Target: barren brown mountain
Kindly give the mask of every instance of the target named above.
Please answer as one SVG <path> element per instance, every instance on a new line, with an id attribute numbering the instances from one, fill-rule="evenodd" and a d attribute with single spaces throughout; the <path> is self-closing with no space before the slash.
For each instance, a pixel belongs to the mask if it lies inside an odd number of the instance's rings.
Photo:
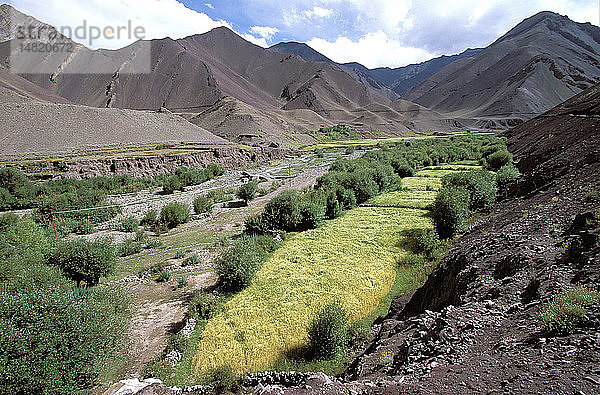
<path id="1" fill-rule="evenodd" d="M 568 18 L 551 12 L 543 12 L 525 20 L 495 42 L 474 56 L 453 62 L 406 94 L 404 98 L 422 105 L 459 118 L 476 118 L 481 126 L 511 125 L 533 117 L 553 107 L 594 84 L 600 80 L 600 28 L 589 24 L 575 23 Z"/>
<path id="2" fill-rule="evenodd" d="M 0 54 L 3 62 L 18 70 L 21 76 L 49 91 L 74 103 L 96 107 L 114 107 L 139 110 L 157 110 L 163 106 L 197 124 L 212 127 L 211 131 L 219 135 L 246 141 L 249 135 L 255 136 L 254 143 L 266 140 L 287 143 L 304 140 L 307 136 L 295 136 L 300 131 L 342 123 L 361 129 L 391 132 L 405 132 L 414 128 L 433 130 L 446 129 L 454 123 L 437 113 L 426 111 L 411 111 L 408 116 L 393 109 L 392 101 L 359 81 L 335 65 L 319 62 L 307 62 L 298 56 L 278 53 L 251 44 L 227 28 L 217 28 L 207 33 L 176 40 L 168 39 L 140 41 L 120 50 L 92 50 L 77 44 L 74 52 L 45 54 L 19 51 L 13 40 L 0 42 Z M 16 34 L 9 21 L 38 25 L 42 23 L 3 4 L 0 33 L 4 39 L 14 39 Z M 238 119 L 250 120 L 240 131 Z M 230 103 L 228 112 L 222 111 L 224 100 Z M 375 103 L 377 112 L 369 110 Z"/>

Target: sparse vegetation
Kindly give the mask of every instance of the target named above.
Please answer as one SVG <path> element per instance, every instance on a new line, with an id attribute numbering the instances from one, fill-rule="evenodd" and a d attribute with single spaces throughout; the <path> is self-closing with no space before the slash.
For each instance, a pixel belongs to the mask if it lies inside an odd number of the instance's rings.
<path id="1" fill-rule="evenodd" d="M 562 291 L 555 295 L 551 301 L 541 309 L 540 316 L 542 324 L 544 330 L 551 333 L 558 333 L 562 334 L 571 332 L 583 319 L 586 313 L 586 307 L 600 302 L 600 293 L 596 290 L 583 287 L 577 287 Z"/>
<path id="2" fill-rule="evenodd" d="M 211 163 L 206 169 L 190 169 L 186 167 L 180 167 L 174 170 L 174 174 L 168 175 L 160 175 L 154 178 L 163 188 L 163 193 L 170 194 L 177 190 L 183 191 L 185 187 L 201 184 L 225 173 L 225 170 L 217 164 Z"/>

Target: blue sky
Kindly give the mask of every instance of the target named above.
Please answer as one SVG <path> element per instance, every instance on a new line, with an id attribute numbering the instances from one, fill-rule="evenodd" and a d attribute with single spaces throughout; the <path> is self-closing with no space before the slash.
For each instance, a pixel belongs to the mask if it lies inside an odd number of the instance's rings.
<path id="1" fill-rule="evenodd" d="M 543 10 L 549 10 L 565 15 L 578 22 L 590 22 L 598 26 L 600 15 L 597 0 L 391 0 L 293 0 L 281 1 L 259 0 L 9 0 L 16 8 L 54 26 L 77 26 L 83 20 L 99 26 L 125 24 L 128 18 L 145 28 L 145 38 L 180 38 L 193 34 L 203 33 L 217 26 L 227 26 L 251 42 L 264 47 L 283 41 L 296 41 L 305 42 L 332 59 L 341 62 L 357 61 L 369 67 L 389 66 L 396 67 L 423 61 L 439 55 L 458 53 L 469 47 L 479 47 L 488 45 L 523 19 Z M 91 47 L 117 48 L 129 44 L 127 40 L 105 40 L 99 39 Z"/>

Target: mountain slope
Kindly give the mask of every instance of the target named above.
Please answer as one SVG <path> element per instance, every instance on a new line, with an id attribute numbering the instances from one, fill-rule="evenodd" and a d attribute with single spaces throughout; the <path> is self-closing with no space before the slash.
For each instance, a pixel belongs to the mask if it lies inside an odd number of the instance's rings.
<path id="1" fill-rule="evenodd" d="M 495 42 L 474 56 L 451 63 L 406 94 L 404 98 L 439 111 L 461 117 L 492 119 L 497 118 L 501 122 L 528 119 L 547 110 L 580 92 L 600 80 L 600 28 L 587 24 L 575 23 L 566 17 L 550 12 L 543 12 L 525 20 Z"/>
<path id="2" fill-rule="evenodd" d="M 457 60 L 467 57 L 473 56 L 482 49 L 469 49 L 458 55 L 447 56 L 443 56 L 418 64 L 409 65 L 404 67 L 394 68 L 383 67 L 381 68 L 369 69 L 361 64 L 354 62 L 341 64 L 333 61 L 304 43 L 292 42 L 286 42 L 273 45 L 268 49 L 278 52 L 298 55 L 307 61 L 317 61 L 330 63 L 338 66 L 346 71 L 358 80 L 378 91 L 394 101 L 401 95 L 405 93 L 447 65 Z"/>
<path id="3" fill-rule="evenodd" d="M 397 68 L 378 68 L 370 70 L 371 75 L 389 87 L 398 94 L 402 95 L 409 91 L 420 83 L 439 71 L 444 67 L 460 59 L 473 57 L 483 49 L 468 49 L 457 55 L 443 56 L 420 63 Z"/>
<path id="4" fill-rule="evenodd" d="M 212 125 L 215 133 L 235 139 L 236 134 L 253 134 L 263 138 L 268 135 L 271 141 L 291 143 L 297 131 L 342 123 L 367 130 L 374 129 L 386 132 L 407 132 L 414 119 L 391 109 L 392 101 L 359 81 L 336 65 L 323 62 L 306 62 L 301 57 L 267 50 L 248 42 L 227 28 L 217 28 L 207 33 L 191 36 L 178 40 L 166 39 L 137 42 L 119 50 L 91 50 L 78 44 L 72 53 L 55 52 L 48 54 L 19 51 L 19 46 L 10 41 L 0 42 L 0 60 L 18 69 L 21 76 L 45 89 L 74 103 L 90 106 L 143 110 L 156 110 L 164 106 L 199 125 Z M 441 129 L 452 123 L 442 117 L 428 118 L 431 112 L 419 111 L 417 122 L 426 129 Z M 43 24 L 7 6 L 2 9 L 4 13 L 11 12 L 29 23 Z M 246 115 L 255 120 L 245 127 L 243 132 L 232 127 Z M 240 105 L 227 104 L 230 111 L 224 111 L 222 98 L 231 97 Z M 368 108 L 372 105 L 385 106 L 385 111 L 375 114 Z M 15 38 L 12 29 L 1 29 L 4 38 Z M 300 121 L 293 120 L 300 110 L 303 114 Z M 203 114 L 211 117 L 204 122 L 201 118 Z M 312 116 L 302 111 L 313 111 Z"/>

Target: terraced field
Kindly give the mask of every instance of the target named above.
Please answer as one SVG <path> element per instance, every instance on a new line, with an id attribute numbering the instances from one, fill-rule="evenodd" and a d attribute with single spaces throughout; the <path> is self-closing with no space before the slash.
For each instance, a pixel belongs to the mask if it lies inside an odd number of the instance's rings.
<path id="1" fill-rule="evenodd" d="M 351 322 L 362 320 L 374 312 L 392 288 L 397 277 L 416 276 L 413 268 L 398 268 L 396 263 L 410 252 L 402 248 L 403 230 L 432 227 L 432 223 L 424 207 L 432 202 L 441 183 L 441 177 L 449 171 L 434 168 L 416 176 L 404 179 L 405 190 L 382 195 L 334 220 L 328 221 L 323 227 L 294 235 L 268 259 L 251 285 L 228 302 L 221 313 L 208 323 L 202 334 L 193 363 L 194 373 L 202 375 L 222 365 L 229 365 L 237 372 L 260 371 L 268 368 L 283 357 L 292 357 L 308 345 L 306 329 L 315 311 L 332 300 L 340 300 L 349 313 Z"/>

